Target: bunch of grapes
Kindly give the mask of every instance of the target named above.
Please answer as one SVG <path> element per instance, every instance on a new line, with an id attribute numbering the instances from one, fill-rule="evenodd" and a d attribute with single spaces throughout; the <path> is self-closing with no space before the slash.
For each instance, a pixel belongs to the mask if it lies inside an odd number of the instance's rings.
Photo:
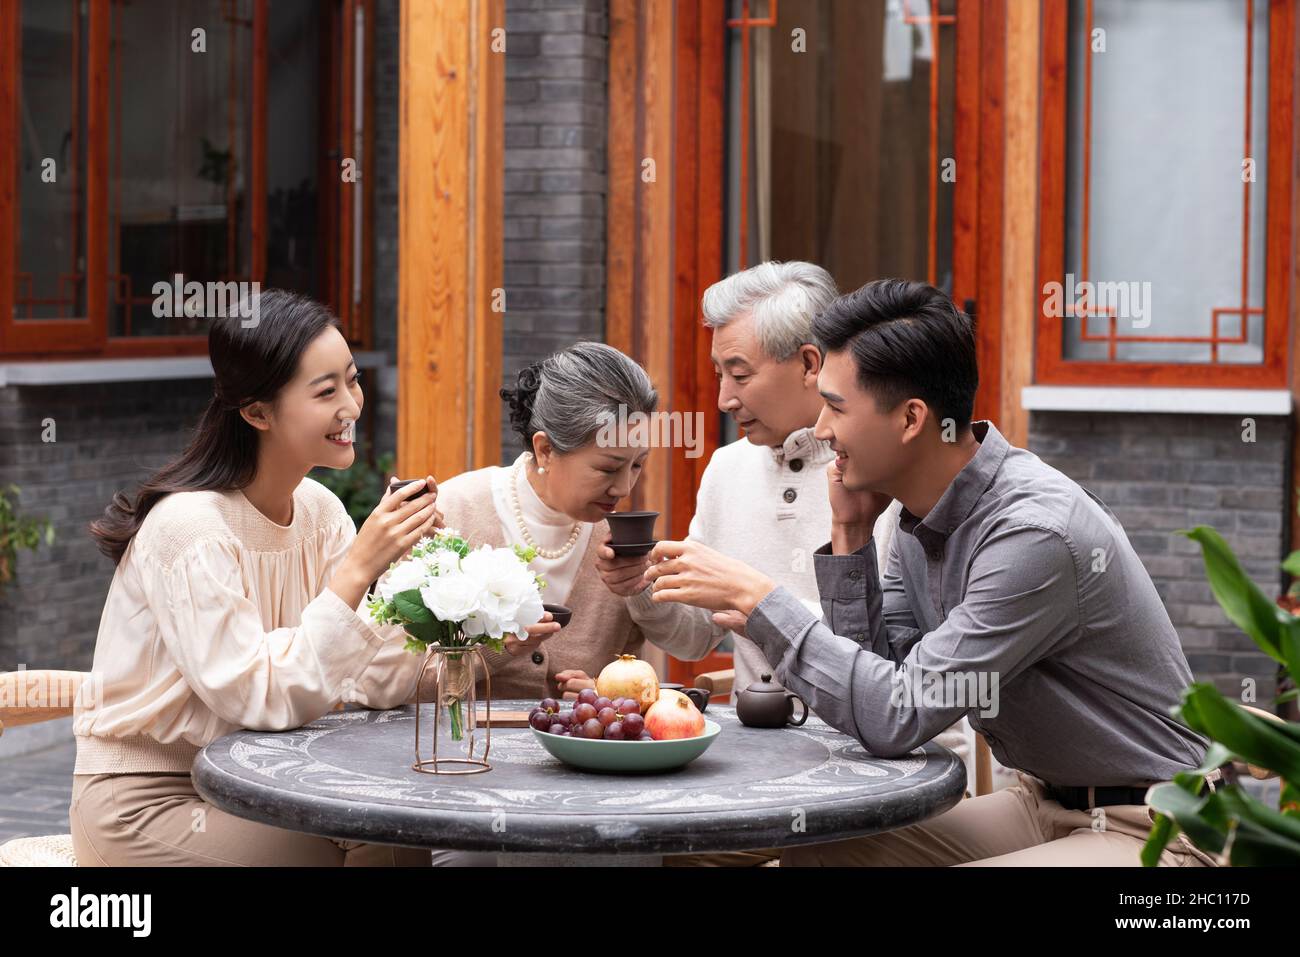
<path id="1" fill-rule="evenodd" d="M 530 726 L 541 732 L 593 739 L 616 740 L 654 740 L 645 727 L 639 701 L 632 698 L 609 698 L 601 696 L 593 689 L 583 689 L 570 710 L 561 711 L 559 702 L 553 698 L 545 698 L 530 713 Z"/>

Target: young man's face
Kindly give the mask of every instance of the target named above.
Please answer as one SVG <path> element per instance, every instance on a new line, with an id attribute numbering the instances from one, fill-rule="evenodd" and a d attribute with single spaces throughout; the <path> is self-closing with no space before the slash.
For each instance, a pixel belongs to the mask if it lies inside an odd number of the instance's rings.
<path id="1" fill-rule="evenodd" d="M 901 409 L 881 411 L 873 395 L 862 389 L 858 382 L 855 362 L 848 349 L 827 353 L 818 378 L 818 387 L 825 404 L 818 419 L 815 431 L 816 438 L 829 442 L 837 454 L 836 465 L 842 474 L 844 487 L 852 491 L 886 492 L 892 487 L 892 478 L 901 471 L 906 454 L 901 438 L 903 422 Z"/>

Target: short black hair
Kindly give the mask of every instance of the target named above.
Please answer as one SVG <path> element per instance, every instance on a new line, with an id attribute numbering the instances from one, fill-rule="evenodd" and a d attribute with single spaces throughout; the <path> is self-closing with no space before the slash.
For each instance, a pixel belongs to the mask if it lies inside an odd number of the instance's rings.
<path id="1" fill-rule="evenodd" d="M 859 385 L 875 397 L 878 408 L 892 409 L 907 398 L 919 397 L 935 412 L 938 422 L 951 418 L 961 430 L 969 426 L 979 379 L 972 321 L 939 289 L 921 282 L 898 279 L 883 279 L 870 282 L 853 292 L 840 296 L 814 319 L 814 335 L 823 353 L 849 349 L 855 361 Z"/>

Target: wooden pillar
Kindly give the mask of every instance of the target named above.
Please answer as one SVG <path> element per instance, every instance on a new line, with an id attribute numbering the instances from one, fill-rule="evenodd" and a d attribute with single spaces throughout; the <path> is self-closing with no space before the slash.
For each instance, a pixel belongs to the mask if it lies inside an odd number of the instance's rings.
<path id="1" fill-rule="evenodd" d="M 660 391 L 662 409 L 672 402 L 673 328 L 673 206 L 677 172 L 673 157 L 675 4 L 610 0 L 610 79 L 608 153 L 608 263 L 606 341 L 641 362 Z M 660 536 L 666 535 L 671 508 L 671 460 L 676 449 L 653 449 L 633 496 L 634 507 L 661 511 Z"/>
<path id="2" fill-rule="evenodd" d="M 1038 203 L 1038 133 L 1041 6 L 1036 0 L 1006 4 L 1005 108 L 1004 115 L 1005 168 L 1002 243 L 1002 342 L 999 427 L 1010 443 L 1024 448 L 1028 440 L 1028 414 L 1021 404 L 1021 390 L 1033 381 L 1034 338 L 1039 300 L 1036 289 L 1036 234 Z"/>
<path id="3" fill-rule="evenodd" d="M 397 470 L 404 478 L 427 474 L 446 479 L 465 470 L 495 464 L 499 461 L 500 399 L 504 294 L 502 266 L 505 21 L 503 0 L 402 0 L 400 31 L 400 85 Z"/>

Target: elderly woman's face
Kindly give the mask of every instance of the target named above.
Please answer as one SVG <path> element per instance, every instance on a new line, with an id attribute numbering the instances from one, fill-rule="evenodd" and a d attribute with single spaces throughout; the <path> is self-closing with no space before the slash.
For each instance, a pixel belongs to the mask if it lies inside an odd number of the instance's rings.
<path id="1" fill-rule="evenodd" d="M 566 514 L 576 521 L 598 522 L 618 507 L 618 503 L 630 495 L 640 476 L 650 450 L 648 444 L 617 446 L 603 446 L 595 441 L 573 451 L 561 454 L 554 451 L 544 433 L 534 435 L 534 458 L 547 469 L 542 477 L 542 498 L 549 506 Z"/>
<path id="2" fill-rule="evenodd" d="M 719 383 L 718 408 L 734 419 L 750 441 L 756 445 L 780 446 L 793 431 L 813 425 L 816 406 L 814 388 L 817 368 L 807 369 L 803 354 L 799 352 L 785 361 L 776 361 L 763 350 L 755 331 L 752 315 L 738 318 L 713 331 L 711 357 Z M 816 348 L 809 348 L 811 362 L 816 355 Z"/>

